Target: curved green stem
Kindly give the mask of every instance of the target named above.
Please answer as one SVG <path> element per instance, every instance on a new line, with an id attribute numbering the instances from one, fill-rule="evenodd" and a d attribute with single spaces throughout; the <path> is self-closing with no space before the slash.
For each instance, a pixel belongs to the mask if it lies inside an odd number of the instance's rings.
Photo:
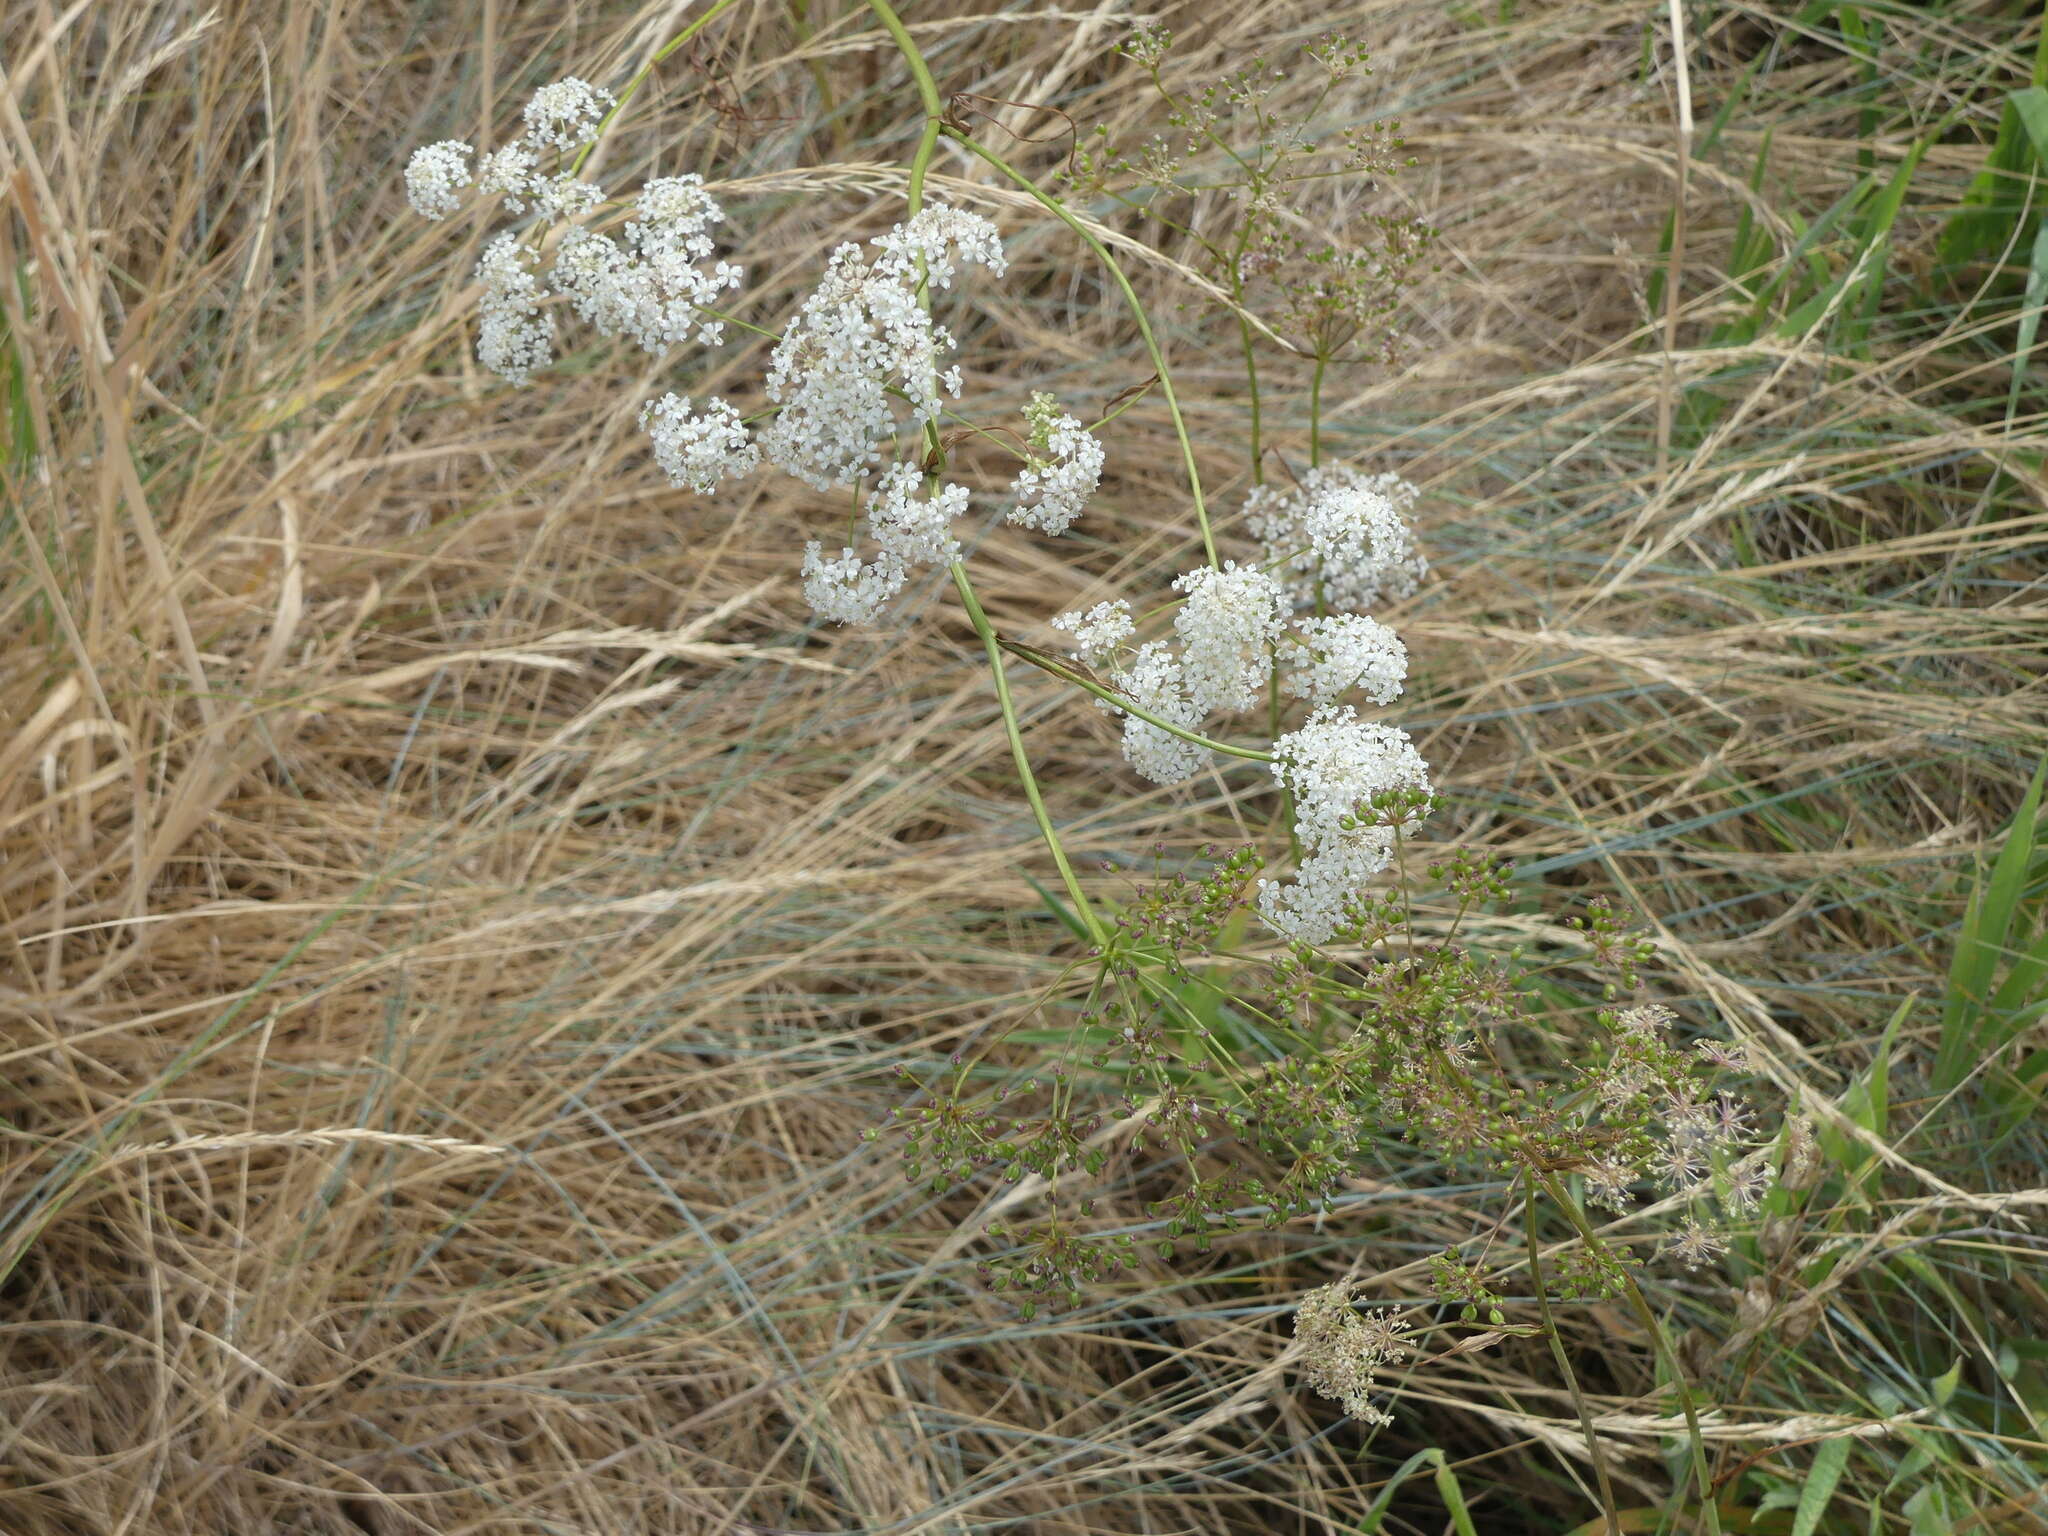
<path id="1" fill-rule="evenodd" d="M 1002 646 L 970 583 L 963 564 L 956 560 L 950 568 L 954 583 L 972 625 L 982 641 L 993 679 L 1015 768 L 1030 808 L 1078 915 L 1094 942 L 1106 948 L 1108 941 L 1073 870 L 1045 806 L 1030 764 L 1003 663 Z"/>
<path id="2" fill-rule="evenodd" d="M 1092 910 L 1043 801 L 1024 744 L 1020 722 L 1009 687 L 1001 646 L 960 561 L 955 560 L 949 569 L 965 610 L 984 646 L 1016 772 L 1040 832 L 1081 923 L 1097 945 L 1107 949 L 1109 939 Z M 922 208 L 927 174 L 943 125 L 943 109 L 932 74 L 906 27 L 887 0 L 867 0 L 870 9 L 891 36 L 914 78 L 925 115 L 923 131 L 910 163 L 907 196 L 909 216 L 914 217 Z M 928 489 L 935 484 L 944 456 L 937 422 L 927 422 L 925 431 L 933 472 L 927 476 Z M 919 300 L 929 310 L 930 288 L 920 285 Z"/>
<path id="3" fill-rule="evenodd" d="M 1619 1536 L 1618 1507 L 1604 1453 L 1595 1432 L 1589 1408 L 1561 1340 L 1548 1296 L 1540 1258 L 1540 1244 L 1536 1233 L 1537 1187 L 1532 1179 L 1525 1198 L 1525 1240 L 1531 1280 L 1549 1346 L 1579 1418 L 1598 1485 L 1602 1509 L 1610 1536 Z"/>
<path id="4" fill-rule="evenodd" d="M 1624 1270 L 1621 1275 L 1631 1307 L 1669 1371 L 1686 1425 L 1694 1475 L 1699 1492 L 1705 1527 L 1710 1536 L 1723 1536 L 1696 1406 L 1683 1368 L 1664 1333 L 1663 1327 L 1633 1277 Z M 1580 1208 L 1552 1175 L 1540 1175 L 1545 1192 L 1578 1231 L 1582 1240 L 1598 1252 L 1604 1247 Z"/>
<path id="5" fill-rule="evenodd" d="M 1076 233 L 1103 264 L 1122 293 L 1130 309 L 1159 381 L 1180 447 L 1199 531 L 1208 563 L 1215 567 L 1219 562 L 1191 440 L 1165 360 L 1152 331 L 1143 306 L 1122 267 L 1104 244 L 1059 202 L 993 152 L 956 130 L 948 130 L 948 135 L 1023 190 Z"/>
<path id="6" fill-rule="evenodd" d="M 1135 702 L 1107 688 L 1044 652 L 1017 642 L 998 639 L 998 645 L 1054 676 L 1073 684 L 1098 698 L 1187 742 L 1237 758 L 1271 764 L 1275 754 L 1215 740 L 1175 725 Z"/>

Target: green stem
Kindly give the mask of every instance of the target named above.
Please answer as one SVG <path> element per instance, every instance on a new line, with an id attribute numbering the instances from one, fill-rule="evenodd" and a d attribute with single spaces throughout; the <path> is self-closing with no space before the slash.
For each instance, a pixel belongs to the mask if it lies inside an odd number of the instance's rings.
<path id="1" fill-rule="evenodd" d="M 1234 757 L 1271 764 L 1275 759 L 1272 753 L 1215 740 L 1175 725 L 1135 702 L 1114 692 L 1044 652 L 1017 642 L 998 639 L 1000 646 L 1054 676 L 1071 683 L 1098 698 L 1187 742 Z"/>
<path id="2" fill-rule="evenodd" d="M 1683 1370 L 1656 1316 L 1632 1275 L 1624 1269 L 1620 1272 L 1632 1308 L 1669 1371 L 1686 1424 L 1694 1475 L 1709 1536 L 1723 1536 L 1696 1407 Z M 1605 1248 L 1583 1213 L 1553 1176 L 1541 1175 L 1542 1187 L 1591 1248 L 1599 1252 Z"/>
<path id="3" fill-rule="evenodd" d="M 1123 269 L 1104 244 L 1059 202 L 993 152 L 956 130 L 947 130 L 950 137 L 1005 176 L 1075 232 L 1105 266 L 1127 302 L 1156 373 L 1178 439 L 1206 559 L 1212 567 L 1219 563 L 1192 444 L 1165 360 L 1152 331 L 1143 306 Z M 871 4 L 881 5 L 884 0 L 870 0 Z"/>
<path id="4" fill-rule="evenodd" d="M 1077 914 L 1094 943 L 1106 951 L 1110 940 L 1095 916 L 1045 806 L 1032 769 L 1008 681 L 1000 644 L 960 561 L 955 560 L 949 569 L 963 606 L 984 647 L 1015 769 L 1039 830 Z M 870 9 L 891 36 L 914 78 L 925 113 L 924 128 L 910 164 L 907 197 L 909 216 L 914 217 L 922 207 L 927 172 L 943 127 L 941 102 L 933 76 L 913 39 L 888 0 L 867 0 Z M 934 470 L 927 478 L 928 489 L 937 482 L 936 466 L 943 464 L 943 451 L 936 421 L 926 423 L 926 437 Z M 929 310 L 930 290 L 921 284 L 919 300 Z"/>
<path id="5" fill-rule="evenodd" d="M 1311 382 L 1310 401 L 1310 430 L 1309 467 L 1317 467 L 1320 463 L 1321 452 L 1320 431 L 1322 386 L 1328 357 L 1319 351 L 1315 359 Z"/>
<path id="6" fill-rule="evenodd" d="M 1604 1454 L 1593 1426 L 1590 1411 L 1562 1343 L 1547 1294 L 1536 1231 L 1537 1187 L 1532 1179 L 1525 1201 L 1525 1240 L 1532 1284 L 1553 1358 L 1560 1371 L 1579 1418 L 1598 1485 L 1602 1510 L 1607 1522 L 1609 1536 L 1619 1536 L 1618 1508 Z"/>
<path id="7" fill-rule="evenodd" d="M 1056 829 L 1046 809 L 1026 752 L 1020 725 L 1007 680 L 1000 642 L 970 583 L 963 564 L 956 560 L 950 568 L 954 584 L 977 635 L 981 638 L 993 678 L 1015 769 L 1042 837 L 1052 855 L 1062 881 L 1080 919 L 1094 941 L 1106 949 L 1108 941 L 1069 862 Z"/>

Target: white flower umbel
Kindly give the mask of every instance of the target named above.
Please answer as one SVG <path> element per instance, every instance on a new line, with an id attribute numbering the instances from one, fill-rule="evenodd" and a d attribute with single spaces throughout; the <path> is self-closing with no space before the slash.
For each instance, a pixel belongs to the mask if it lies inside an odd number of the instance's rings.
<path id="1" fill-rule="evenodd" d="M 1294 799 L 1295 832 L 1309 856 L 1299 869 L 1299 884 L 1287 888 L 1262 880 L 1258 903 L 1262 916 L 1281 933 L 1308 943 L 1325 943 L 1343 923 L 1345 903 L 1390 863 L 1396 830 L 1376 819 L 1366 802 L 1380 792 L 1407 789 L 1431 792 L 1427 766 L 1404 731 L 1359 719 L 1350 704 L 1320 707 L 1302 727 L 1275 740 L 1273 774 Z M 1403 828 L 1419 822 L 1420 812 L 1403 819 Z"/>
<path id="2" fill-rule="evenodd" d="M 693 339 L 701 345 L 715 345 L 723 336 L 723 322 L 702 312 L 743 279 L 742 270 L 721 259 L 708 269 L 698 265 L 715 252 L 708 230 L 725 218 L 722 208 L 703 191 L 699 177 L 665 178 L 648 184 L 636 202 L 636 217 L 623 226 L 624 243 L 578 226 L 564 232 L 550 277 L 555 288 L 567 297 L 580 317 L 606 336 L 623 334 L 654 355 Z"/>
<path id="3" fill-rule="evenodd" d="M 1320 604 L 1328 612 L 1365 613 L 1381 602 L 1411 595 L 1428 569 L 1418 549 L 1404 515 L 1417 496 L 1416 488 L 1392 474 L 1367 477 L 1346 466 L 1334 465 L 1307 470 L 1298 489 L 1284 492 L 1269 484 L 1255 487 L 1244 504 L 1248 528 L 1262 543 L 1263 564 L 1284 573 L 1290 598 L 1298 610 Z"/>
<path id="4" fill-rule="evenodd" d="M 921 257 L 925 263 L 927 280 L 935 289 L 949 288 L 956 273 L 955 258 L 985 266 L 996 278 L 1004 275 L 1008 265 L 998 228 L 984 216 L 933 200 L 905 224 L 896 225 L 871 243 L 909 268 Z"/>
<path id="5" fill-rule="evenodd" d="M 964 485 L 940 485 L 929 498 L 921 495 L 924 476 L 918 464 L 899 462 L 883 475 L 868 508 L 869 527 L 885 555 L 906 566 L 949 564 L 959 556 L 960 546 L 951 533 L 952 522 L 966 511 L 970 494 Z"/>
<path id="6" fill-rule="evenodd" d="M 709 494 L 723 478 L 741 478 L 758 467 L 759 450 L 749 442 L 738 411 L 718 397 L 709 398 L 702 415 L 692 415 L 692 399 L 669 393 L 644 405 L 639 423 L 652 442 L 656 460 L 675 488 L 689 488 L 700 494 Z"/>
<path id="7" fill-rule="evenodd" d="M 1286 885 L 1261 879 L 1257 902 L 1260 915 L 1276 932 L 1289 939 L 1311 945 L 1327 944 L 1343 924 L 1348 903 L 1366 888 L 1371 880 L 1389 865 L 1391 842 L 1363 841 L 1356 844 L 1342 844 L 1306 854 L 1296 868 L 1294 883 Z"/>
<path id="8" fill-rule="evenodd" d="M 549 220 L 565 220 L 590 212 L 604 201 L 604 189 L 596 184 L 579 180 L 567 174 L 550 177 L 535 176 L 528 179 L 527 191 L 535 211 Z"/>
<path id="9" fill-rule="evenodd" d="M 644 186 L 635 204 L 635 215 L 624 227 L 627 243 L 646 270 L 657 305 L 651 329 L 671 342 L 680 340 L 694 322 L 699 344 L 714 345 L 722 338 L 723 322 L 697 313 L 715 304 L 725 290 L 739 287 L 745 271 L 724 260 L 713 261 L 715 247 L 711 231 L 727 219 L 722 206 L 706 191 L 701 177 L 693 174 L 652 180 Z"/>
<path id="10" fill-rule="evenodd" d="M 404 175 L 408 200 L 414 211 L 427 218 L 438 221 L 455 212 L 460 206 L 459 189 L 469 186 L 472 180 L 469 162 L 473 152 L 471 145 L 460 141 L 449 140 L 418 148 L 408 162 Z"/>
<path id="11" fill-rule="evenodd" d="M 534 144 L 566 152 L 577 150 L 595 140 L 599 124 L 615 103 L 612 93 L 573 76 L 538 89 L 523 111 L 528 137 Z"/>
<path id="12" fill-rule="evenodd" d="M 1091 668 L 1102 668 L 1135 637 L 1135 627 L 1127 601 L 1121 598 L 1099 603 L 1084 613 L 1078 610 L 1062 613 L 1051 620 L 1052 627 L 1073 635 L 1077 648 L 1072 654 Z"/>
<path id="13" fill-rule="evenodd" d="M 1219 569 L 1203 567 L 1180 576 L 1173 585 L 1187 596 L 1177 613 L 1174 626 L 1183 646 L 1181 664 L 1190 697 L 1201 712 L 1247 710 L 1257 703 L 1270 672 L 1273 644 L 1281 632 L 1287 599 L 1278 582 L 1256 567 L 1240 567 L 1232 560 Z"/>
<path id="14" fill-rule="evenodd" d="M 536 176 L 538 158 L 533 148 L 523 139 L 517 139 L 487 154 L 479 162 L 477 173 L 478 192 L 503 198 L 508 209 L 513 212 L 524 212 L 526 205 L 524 201 Z"/>
<path id="15" fill-rule="evenodd" d="M 484 290 L 480 300 L 479 362 L 514 385 L 526 385 L 533 370 L 547 366 L 552 360 L 553 318 L 540 311 L 541 288 L 530 266 L 531 254 L 510 231 L 494 237 L 485 248 L 475 273 Z"/>
<path id="16" fill-rule="evenodd" d="M 1113 685 L 1140 707 L 1185 730 L 1196 731 L 1204 713 L 1190 698 L 1179 662 L 1162 641 L 1153 641 L 1139 647 L 1129 667 L 1114 676 Z M 1123 747 L 1124 757 L 1137 772 L 1156 783 L 1174 784 L 1196 773 L 1209 762 L 1209 751 L 1146 721 L 1099 700 L 1100 706 L 1125 715 Z"/>
<path id="17" fill-rule="evenodd" d="M 1282 686 L 1289 694 L 1309 700 L 1314 706 L 1333 702 L 1355 688 L 1375 705 L 1388 705 L 1403 692 L 1408 660 L 1405 646 L 1391 629 L 1364 615 L 1342 614 L 1331 617 L 1303 619 L 1294 627 L 1300 643 L 1283 649 Z"/>
<path id="18" fill-rule="evenodd" d="M 1006 516 L 1009 522 L 1056 536 L 1065 532 L 1081 514 L 1099 484 L 1105 453 L 1099 441 L 1074 416 L 1060 414 L 1053 395 L 1035 391 L 1025 413 L 1030 426 L 1029 443 L 1034 452 L 1011 488 L 1017 503 Z"/>
<path id="19" fill-rule="evenodd" d="M 962 382 L 958 368 L 940 369 L 940 360 L 955 344 L 919 302 L 918 255 L 933 263 L 934 283 L 953 274 L 949 252 L 1000 269 L 1001 249 L 988 220 L 936 204 L 872 243 L 879 252 L 872 258 L 851 243 L 835 249 L 819 286 L 806 301 L 773 353 L 765 391 L 782 409 L 760 439 L 769 459 L 820 490 L 852 481 L 879 456 L 879 443 L 896 429 L 891 386 L 908 399 L 911 426 L 918 427 L 938 418 L 942 391 L 958 396 Z"/>
<path id="20" fill-rule="evenodd" d="M 887 553 L 871 564 L 864 564 L 852 548 L 843 549 L 838 559 L 825 559 L 821 543 L 811 540 L 806 546 L 801 574 L 805 598 L 819 617 L 843 625 L 875 623 L 884 605 L 902 589 L 907 579 L 907 567 Z"/>

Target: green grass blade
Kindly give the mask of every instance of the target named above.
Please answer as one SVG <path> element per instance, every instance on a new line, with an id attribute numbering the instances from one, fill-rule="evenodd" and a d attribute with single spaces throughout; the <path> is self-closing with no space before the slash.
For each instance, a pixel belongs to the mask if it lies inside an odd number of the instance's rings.
<path id="1" fill-rule="evenodd" d="M 1973 896 L 1952 959 L 1940 1041 L 1932 1081 L 1937 1093 L 1951 1092 L 1965 1079 L 1978 1060 L 2007 1043 L 1995 1038 L 1997 1019 L 1990 1013 L 1993 974 L 2020 908 L 2035 845 L 2036 827 L 2048 761 L 2043 761 L 2012 823 L 1988 880 Z"/>
<path id="2" fill-rule="evenodd" d="M 1817 1451 L 1805 1485 L 1801 1491 L 1791 1528 L 1791 1536 L 1813 1536 L 1832 1501 L 1847 1462 L 1850 1442 L 1846 1437 L 1824 1441 Z"/>

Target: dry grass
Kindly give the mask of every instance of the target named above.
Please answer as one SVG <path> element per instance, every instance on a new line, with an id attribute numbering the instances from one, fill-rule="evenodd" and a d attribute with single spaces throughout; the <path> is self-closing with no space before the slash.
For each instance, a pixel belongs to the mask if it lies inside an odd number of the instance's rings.
<path id="1" fill-rule="evenodd" d="M 1392 1148 L 1340 1209 L 1029 1325 L 974 1285 L 972 1203 L 925 1200 L 857 1139 L 894 1099 L 885 1072 L 1023 1011 L 1065 955 L 1025 876 L 1043 863 L 969 633 L 942 602 L 885 634 L 815 630 L 794 585 L 795 551 L 841 515 L 775 481 L 712 505 L 668 492 L 640 449 L 631 406 L 675 376 L 594 347 L 514 397 L 469 360 L 466 281 L 483 228 L 406 217 L 396 169 L 414 144 L 505 125 L 529 86 L 563 72 L 616 80 L 668 36 L 677 8 L 458 6 L 11 2 L 0 121 L 4 311 L 19 362 L 0 586 L 0 1528 L 10 1533 L 1346 1531 L 1410 1448 L 1449 1445 L 1486 1530 L 1557 1529 L 1580 1518 L 1578 1423 L 1539 1346 L 1515 1340 L 1417 1371 L 1372 1455 L 1278 1364 L 1290 1299 L 1349 1266 L 1415 1296 L 1421 1255 L 1484 1234 L 1489 1191 Z M 1780 1087 L 1833 1101 L 1900 999 L 1934 993 L 1970 869 L 2044 751 L 2044 490 L 2033 417 L 2002 414 L 2012 340 L 1949 308 L 1862 359 L 1778 337 L 1708 356 L 1744 171 L 1692 164 L 1679 351 L 1667 375 L 1646 283 L 1678 174 L 1669 78 L 1641 70 L 1646 8 L 1583 0 L 1488 19 L 1406 0 L 1358 0 L 1342 19 L 1376 48 L 1377 81 L 1332 114 L 1398 111 L 1421 163 L 1390 196 L 1444 228 L 1445 264 L 1413 297 L 1411 367 L 1347 379 L 1328 404 L 1343 449 L 1422 481 L 1437 577 L 1397 619 L 1419 663 L 1410 714 L 1454 804 L 1445 824 L 1554 884 L 1622 889 L 1659 922 L 1667 995 L 1703 997 L 1769 1052 Z M 700 170 L 727 180 L 762 317 L 787 312 L 832 241 L 874 231 L 915 125 L 900 70 L 855 5 L 812 3 L 808 45 L 779 5 L 741 6 L 709 46 L 664 68 L 605 171 Z M 1730 11 L 1692 43 L 1701 120 L 1772 37 L 1784 48 L 1723 139 L 1741 157 L 1778 125 L 1759 223 L 1779 241 L 1904 137 L 1860 138 L 1853 60 L 1761 12 Z M 1016 270 L 963 327 L 972 391 L 1032 379 L 1099 405 L 1147 372 L 1078 247 L 952 162 L 950 190 L 1004 208 Z M 1113 481 L 1080 555 L 997 528 L 979 545 L 976 577 L 1001 628 L 1024 639 L 1101 584 L 1162 586 L 1190 538 L 1164 414 L 1147 400 L 1110 435 Z M 1037 762 L 1077 854 L 1129 863 L 1272 817 L 1256 775 L 1150 792 L 1116 767 L 1106 719 L 1032 676 L 1018 679 Z M 1847 1427 L 1896 1461 L 1902 1444 L 1866 1394 L 1872 1328 L 1916 1304 L 1841 1276 L 1803 1363 L 1703 1359 L 1723 1469 Z M 1121 7 L 1021 12 L 910 6 L 943 83 L 1127 127 L 1147 109 L 1108 47 Z M 2041 1286 L 1969 1254 L 2025 1245 L 1906 1172 L 1891 1193 L 1851 1190 L 1830 1228 L 1918 1244 L 1955 1285 L 1972 1390 L 1996 1396 L 1993 1334 L 2044 1337 Z M 1667 1490 L 1644 1341 L 1618 1312 L 1586 1307 L 1568 1325 L 1630 1496 Z M 1897 86 L 1903 112 L 2023 71 L 2034 37 L 1963 5 L 1894 23 L 1898 47 L 1947 62 Z M 1218 506 L 1242 489 L 1244 404 L 1232 336 L 1191 306 L 1172 345 Z M 1187 78 L 1313 37 L 1327 8 L 1178 6 Z M 1916 1107 L 1895 1128 L 1901 1157 L 1969 1193 L 2045 1182 L 2011 1154 L 1989 1166 Z M 1893 242 L 1910 272 L 1982 152 L 1958 140 L 1927 153 Z M 1993 1508 L 2042 1431 L 2009 1413 L 1953 1458 Z M 1729 409 L 1656 461 L 1660 396 L 1717 374 Z M 1276 369 L 1267 423 L 1285 459 L 1302 463 L 1304 378 Z M 1164 311 L 1193 292 L 1171 245 L 1132 262 Z M 1697 1326 L 1736 1310 L 1725 1283 L 1662 1294 Z M 677 388 L 745 390 L 740 361 Z M 1143 1226 L 1137 1176 L 1108 1215 Z"/>

